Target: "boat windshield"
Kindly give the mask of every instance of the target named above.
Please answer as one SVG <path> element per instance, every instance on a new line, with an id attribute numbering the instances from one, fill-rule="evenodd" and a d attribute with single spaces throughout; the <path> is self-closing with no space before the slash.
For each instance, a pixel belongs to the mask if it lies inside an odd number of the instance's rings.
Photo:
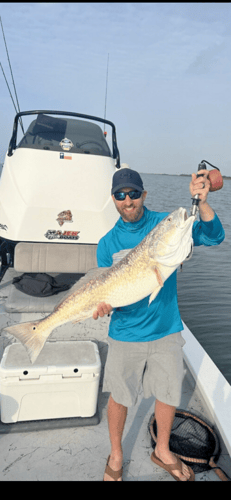
<path id="1" fill-rule="evenodd" d="M 59 152 L 68 151 L 72 153 L 99 155 L 113 157 L 100 125 L 91 122 L 77 119 L 63 118 L 58 118 L 43 114 L 39 114 L 36 120 L 32 121 L 22 139 L 17 146 L 19 148 L 26 148 L 44 150 L 61 151 Z"/>

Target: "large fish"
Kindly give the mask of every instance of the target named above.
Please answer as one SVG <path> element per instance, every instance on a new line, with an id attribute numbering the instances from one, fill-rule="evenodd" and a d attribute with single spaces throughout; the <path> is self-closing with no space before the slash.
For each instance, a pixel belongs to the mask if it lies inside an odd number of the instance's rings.
<path id="1" fill-rule="evenodd" d="M 81 286 L 75 285 L 69 290 L 68 295 L 62 302 L 55 307 L 54 311 L 45 318 L 38 321 L 23 323 L 5 328 L 8 333 L 19 339 L 26 348 L 32 363 L 34 363 L 50 334 L 57 327 L 67 322 L 79 322 L 91 317 L 100 302 L 105 302 L 114 308 L 121 307 L 134 303 L 150 295 L 149 304 L 154 300 L 166 280 L 191 253 L 193 248 L 192 227 L 195 217 L 187 215 L 187 211 L 183 208 L 179 208 L 165 218 L 134 248 L 128 251 L 122 259 L 109 268 L 98 268 L 86 276 L 88 281 Z"/>

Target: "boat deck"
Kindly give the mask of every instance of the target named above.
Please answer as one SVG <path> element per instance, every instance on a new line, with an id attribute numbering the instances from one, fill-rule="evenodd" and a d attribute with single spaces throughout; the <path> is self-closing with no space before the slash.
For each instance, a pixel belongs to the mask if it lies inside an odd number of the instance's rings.
<path id="1" fill-rule="evenodd" d="M 98 408 L 100 419 L 98 425 L 69 427 L 58 429 L 22 432 L 11 432 L 0 435 L 1 452 L 0 457 L 0 481 L 102 481 L 106 462 L 110 449 L 107 421 L 107 405 L 109 393 L 102 393 L 102 376 L 101 378 L 98 402 Z M 150 457 L 152 451 L 150 435 L 148 429 L 148 422 L 154 410 L 154 397 L 145 400 L 140 393 L 136 406 L 129 408 L 123 439 L 124 461 L 123 481 L 175 481 L 168 473 L 151 462 Z M 51 338 L 58 340 L 83 339 L 97 339 L 103 369 L 107 353 L 107 337 L 108 317 L 95 321 L 91 319 L 77 325 L 68 324 L 58 328 L 52 333 Z M 205 417 L 213 424 L 210 414 L 190 372 L 185 364 L 185 374 L 180 408 L 188 410 Z M 5 301 L 8 296 L 14 271 L 9 269 L 0 284 L 0 330 L 7 324 L 11 324 L 28 320 L 27 313 L 17 314 L 13 319 L 11 314 L 5 311 Z M 221 442 L 222 451 L 218 464 L 231 478 L 231 460 L 225 445 Z M 195 476 L 195 481 L 216 481 L 220 480 L 213 470 L 200 473 Z M 2 352 L 9 339 L 3 334 L 0 338 Z M 45 315 L 35 313 L 32 319 L 36 319 Z"/>

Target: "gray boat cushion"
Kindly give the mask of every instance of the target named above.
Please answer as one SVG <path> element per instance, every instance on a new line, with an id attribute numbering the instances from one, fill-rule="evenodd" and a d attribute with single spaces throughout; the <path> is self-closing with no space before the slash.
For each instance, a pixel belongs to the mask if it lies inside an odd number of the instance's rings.
<path id="1" fill-rule="evenodd" d="M 85 273 L 89 270 L 97 266 L 96 252 L 97 246 L 94 244 L 90 245 L 86 244 L 34 243 L 19 242 L 15 247 L 14 264 L 15 270 L 19 272 L 44 273 Z"/>

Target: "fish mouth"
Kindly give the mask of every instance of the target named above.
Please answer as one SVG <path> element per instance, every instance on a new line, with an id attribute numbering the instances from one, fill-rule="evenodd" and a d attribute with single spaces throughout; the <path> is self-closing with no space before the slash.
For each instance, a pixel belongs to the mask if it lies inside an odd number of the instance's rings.
<path id="1" fill-rule="evenodd" d="M 189 217 L 187 211 L 187 210 L 182 208 L 183 212 L 182 213 L 182 220 L 181 218 L 182 224 L 181 222 L 182 226 L 183 227 L 188 228 L 192 223 L 193 225 L 193 223 L 195 219 L 194 215 Z"/>
<path id="2" fill-rule="evenodd" d="M 179 217 L 179 221 L 177 225 L 179 227 L 183 229 L 187 224 L 187 222 L 189 218 L 187 212 L 187 210 L 185 208 L 181 207 Z"/>

